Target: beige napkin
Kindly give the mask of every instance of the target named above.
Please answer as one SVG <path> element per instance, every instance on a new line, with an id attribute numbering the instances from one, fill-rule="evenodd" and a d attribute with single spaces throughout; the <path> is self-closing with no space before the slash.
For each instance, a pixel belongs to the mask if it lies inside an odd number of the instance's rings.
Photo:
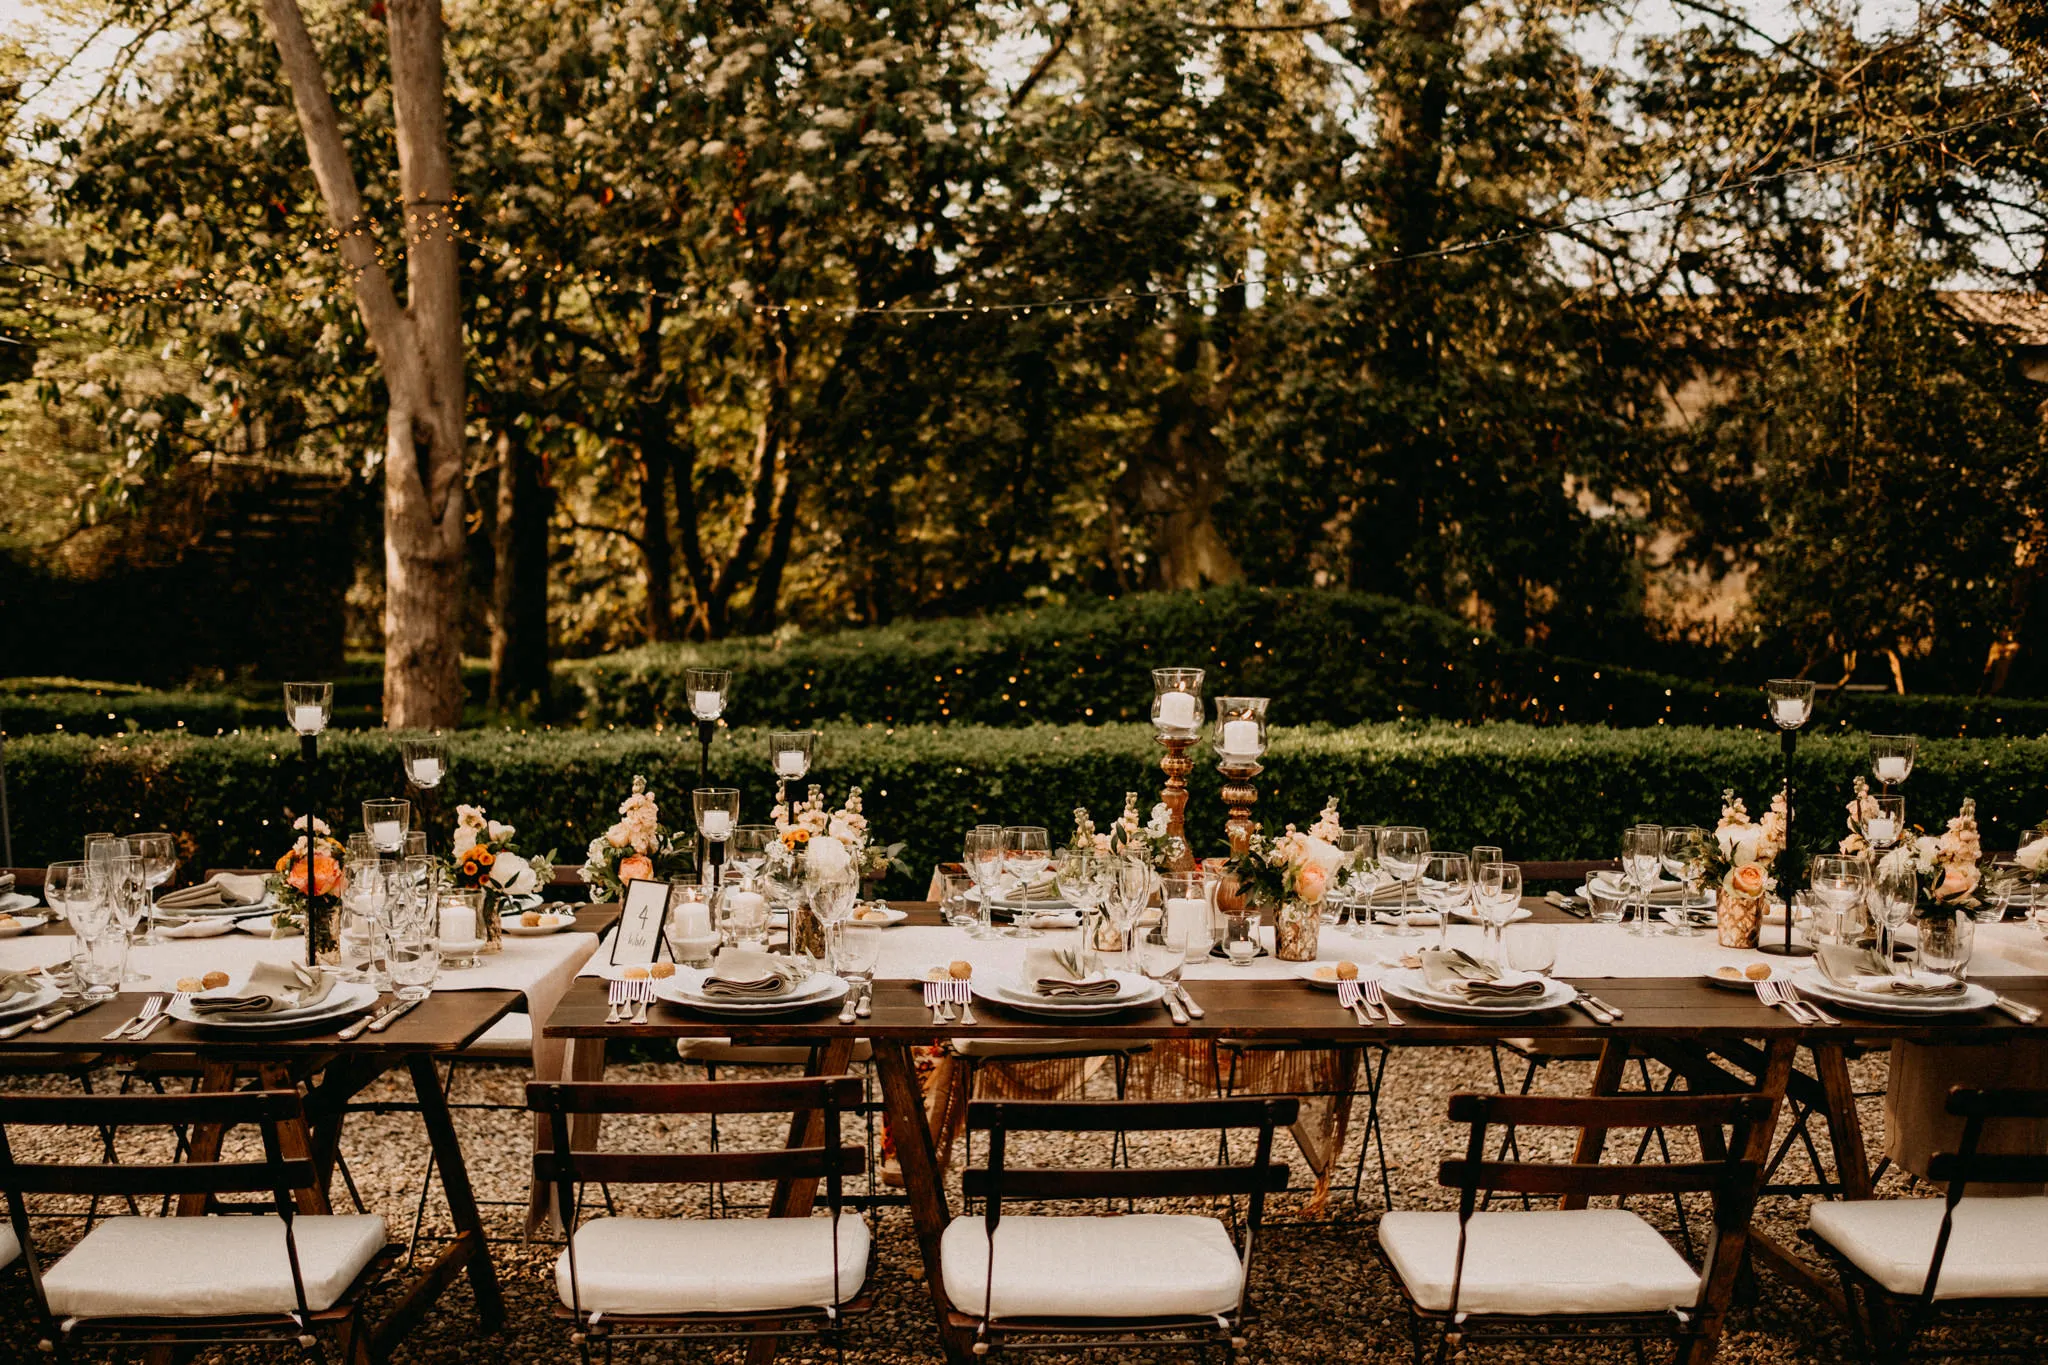
<path id="1" fill-rule="evenodd" d="M 1008 887 L 996 893 L 996 903 L 1000 904 L 1039 899 L 1058 899 L 1057 874 L 1050 874 L 1040 880 L 1026 885 Z"/>
<path id="2" fill-rule="evenodd" d="M 1055 978 L 1039 978 L 1035 984 L 1036 994 L 1050 998 L 1081 999 L 1092 999 L 1114 997 L 1121 992 L 1121 984 L 1112 977 L 1086 981 Z"/>
<path id="3" fill-rule="evenodd" d="M 182 911 L 229 908 L 255 905 L 263 900 L 267 889 L 263 877 L 222 873 L 199 884 L 162 895 L 156 903 L 160 909 Z"/>
<path id="4" fill-rule="evenodd" d="M 217 997 L 195 996 L 189 1004 L 197 1014 L 257 1015 L 319 1004 L 332 990 L 336 982 L 336 974 L 298 964 L 264 962 L 257 965 L 251 972 L 242 995 Z"/>
<path id="5" fill-rule="evenodd" d="M 160 926 L 160 932 L 164 938 L 185 939 L 209 938 L 233 932 L 235 928 L 235 917 L 220 915 L 196 918 L 173 925 Z"/>
<path id="6" fill-rule="evenodd" d="M 33 995 L 43 989 L 43 980 L 35 973 L 25 972 L 0 973 L 0 1007 L 9 1004 L 19 998 Z"/>
<path id="7" fill-rule="evenodd" d="M 1634 898 L 1637 894 L 1634 889 L 1615 872 L 1596 872 L 1588 880 L 1595 892 L 1608 899 Z M 1648 899 L 1653 905 L 1676 904 L 1685 899 L 1685 887 L 1679 882 L 1659 881 L 1649 892 Z"/>
<path id="8" fill-rule="evenodd" d="M 1537 974 L 1522 972 L 1504 973 L 1458 949 L 1425 950 L 1421 955 L 1423 977 L 1429 988 L 1444 994 L 1491 1000 L 1514 1000 L 1542 996 L 1547 988 L 1545 979 Z"/>
<path id="9" fill-rule="evenodd" d="M 766 955 L 754 953 L 723 967 L 717 967 L 705 978 L 701 990 L 706 997 L 732 999 L 767 999 L 789 994 L 807 975 L 794 965 L 781 963 Z"/>
<path id="10" fill-rule="evenodd" d="M 1918 973 L 1904 977 L 1892 975 L 1882 960 L 1872 950 L 1841 944 L 1822 944 L 1816 950 L 1816 965 L 1829 982 L 1845 990 L 1868 994 L 1884 994 L 1912 998 L 1938 998 L 1962 994 L 1965 989 L 1963 981 L 1933 973 Z"/>

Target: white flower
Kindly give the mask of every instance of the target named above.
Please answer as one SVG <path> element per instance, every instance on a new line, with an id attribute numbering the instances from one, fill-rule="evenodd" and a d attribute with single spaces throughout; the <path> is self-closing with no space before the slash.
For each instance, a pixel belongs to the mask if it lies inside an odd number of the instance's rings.
<path id="1" fill-rule="evenodd" d="M 1153 839 L 1166 837 L 1169 828 L 1170 814 L 1166 805 L 1162 802 L 1157 804 L 1152 808 L 1146 829 L 1147 835 Z"/>
<path id="2" fill-rule="evenodd" d="M 607 836 L 600 836 L 589 843 L 586 853 L 586 864 L 594 866 L 604 865 L 608 859 L 610 844 Z"/>
<path id="3" fill-rule="evenodd" d="M 1763 835 L 1762 827 L 1756 825 L 1723 826 L 1716 830 L 1716 836 L 1724 857 L 1734 866 L 1743 866 L 1757 861 L 1758 847 Z"/>
<path id="4" fill-rule="evenodd" d="M 478 843 L 477 831 L 466 824 L 457 826 L 454 832 L 452 850 L 454 857 L 458 859 Z"/>
<path id="5" fill-rule="evenodd" d="M 508 895 L 529 895 L 537 889 L 537 876 L 527 859 L 515 853 L 504 852 L 497 855 L 489 874 L 492 881 L 496 882 Z"/>
<path id="6" fill-rule="evenodd" d="M 457 805 L 458 827 L 479 830 L 486 828 L 486 820 L 483 809 L 479 806 L 467 805 Z"/>
<path id="7" fill-rule="evenodd" d="M 1344 854 L 1332 844 L 1320 838 L 1310 835 L 1299 836 L 1295 851 L 1295 860 L 1301 864 L 1317 866 L 1333 878 L 1344 860 Z"/>
<path id="8" fill-rule="evenodd" d="M 814 836 L 806 846 L 806 862 L 808 870 L 817 877 L 828 880 L 837 879 L 845 873 L 852 863 L 847 845 L 829 834 Z"/>
<path id="9" fill-rule="evenodd" d="M 489 840 L 493 842 L 502 842 L 510 839 L 516 832 L 515 827 L 496 821 L 490 821 L 487 825 L 487 835 Z"/>
<path id="10" fill-rule="evenodd" d="M 2048 861 L 2048 836 L 2018 848 L 2014 860 L 2024 869 L 2031 872 L 2039 872 Z"/>

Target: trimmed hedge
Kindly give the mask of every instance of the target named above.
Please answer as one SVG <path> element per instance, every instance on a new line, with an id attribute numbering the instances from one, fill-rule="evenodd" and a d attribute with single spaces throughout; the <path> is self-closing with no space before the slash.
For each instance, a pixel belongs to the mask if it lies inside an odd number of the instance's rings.
<path id="1" fill-rule="evenodd" d="M 1327 795 L 1337 795 L 1349 820 L 1423 823 L 1445 847 L 1498 842 L 1519 858 L 1611 857 L 1621 828 L 1639 819 L 1711 824 L 1723 786 L 1735 786 L 1757 810 L 1773 779 L 1776 745 L 1759 734 L 1672 727 L 1627 732 L 1594 727 L 1409 725 L 1280 731 L 1260 786 L 1259 815 L 1270 825 L 1310 821 Z M 956 856 L 961 831 L 982 820 L 1043 824 L 1063 838 L 1076 802 L 1107 818 L 1127 789 L 1156 792 L 1158 750 L 1146 726 L 916 727 L 828 727 L 817 776 L 836 797 L 857 781 L 879 834 L 904 841 L 914 876 L 889 888 L 894 894 L 920 894 L 932 862 Z M 10 742 L 7 754 L 17 859 L 31 865 L 77 855 L 76 838 L 88 828 L 168 828 L 184 834 L 189 867 L 267 864 L 283 849 L 283 809 L 298 806 L 296 743 L 275 731 L 218 738 L 38 736 Z M 672 820 L 696 782 L 694 744 L 648 733 L 470 731 L 452 737 L 453 769 L 433 824 L 444 839 L 455 802 L 478 803 L 572 865 L 589 839 L 612 821 L 634 773 L 645 773 Z M 2013 834 L 2048 814 L 2048 739 L 1941 740 L 1926 744 L 1907 793 L 1911 819 L 1937 828 L 1967 794 L 1978 799 L 1987 848 L 2009 847 Z M 336 734 L 323 745 L 320 810 L 337 823 L 353 829 L 360 799 L 401 791 L 396 734 Z M 1821 736 L 1802 745 L 1800 775 L 1814 834 L 1838 832 L 1851 778 L 1867 768 L 1867 742 L 1860 736 Z M 743 817 L 762 818 L 772 798 L 761 731 L 723 733 L 713 747 L 713 779 L 741 788 Z M 1198 851 L 1215 852 L 1222 842 L 1217 773 L 1205 760 L 1194 771 L 1190 824 Z"/>

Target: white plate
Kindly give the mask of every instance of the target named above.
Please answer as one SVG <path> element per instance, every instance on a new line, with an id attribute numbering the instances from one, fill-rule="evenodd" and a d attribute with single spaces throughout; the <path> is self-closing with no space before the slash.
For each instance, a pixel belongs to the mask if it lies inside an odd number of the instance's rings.
<path id="1" fill-rule="evenodd" d="M 992 902 L 993 909 L 1011 911 L 1019 909 L 1029 909 L 1037 911 L 1072 911 L 1077 908 L 1056 894 L 1049 896 L 1035 896 L 1026 901 L 1018 901 L 998 891 Z M 971 902 L 978 902 L 980 898 L 979 887 L 969 887 L 963 898 Z"/>
<path id="2" fill-rule="evenodd" d="M 274 937 L 274 927 L 268 919 L 253 918 L 235 924 L 234 928 L 239 932 L 268 939 Z M 295 930 L 276 940 L 281 941 L 303 937 L 303 931 Z"/>
<path id="3" fill-rule="evenodd" d="M 1500 1017 L 1538 1013 L 1568 1005 L 1577 995 L 1574 987 L 1554 979 L 1547 982 L 1544 995 L 1538 998 L 1484 1003 L 1454 998 L 1438 993 L 1427 986 L 1419 969 L 1402 969 L 1388 973 L 1381 981 L 1385 993 L 1409 1004 L 1447 1014 L 1475 1017 Z"/>
<path id="4" fill-rule="evenodd" d="M 49 917 L 40 913 L 24 915 L 14 911 L 0 910 L 0 913 L 12 914 L 14 921 L 12 925 L 0 926 L 0 939 L 15 937 L 39 927 L 48 921 Z"/>
<path id="5" fill-rule="evenodd" d="M 359 983 L 337 981 L 326 997 L 315 1005 L 290 1007 L 269 1012 L 260 1017 L 266 1020 L 280 1022 L 305 1017 L 316 1017 L 328 1011 L 343 991 L 355 988 Z M 247 973 L 241 973 L 227 985 L 195 993 L 194 999 L 230 997 L 247 993 Z"/>
<path id="6" fill-rule="evenodd" d="M 741 1016 L 788 1012 L 832 1003 L 844 997 L 850 987 L 844 979 L 827 973 L 814 973 L 787 995 L 768 1000 L 733 1000 L 706 998 L 697 992 L 706 974 L 692 970 L 687 977 L 680 972 L 678 976 L 656 983 L 655 997 L 668 1003 L 714 1015 Z"/>
<path id="7" fill-rule="evenodd" d="M 1140 974 L 1112 970 L 1108 975 L 1120 985 L 1119 995 L 1110 998 L 1053 1000 L 1027 990 L 1015 979 L 975 977 L 971 983 L 974 995 L 989 1002 L 1024 1011 L 1059 1017 L 1085 1017 L 1111 1013 L 1155 1001 L 1163 996 L 1163 987 Z"/>
<path id="8" fill-rule="evenodd" d="M 339 983 L 319 1005 L 303 1010 L 286 1011 L 253 1016 L 239 1015 L 203 1014 L 194 1010 L 190 1000 L 174 1001 L 168 1011 L 173 1018 L 201 1027 L 248 1031 L 266 1031 L 294 1029 L 330 1021 L 368 1009 L 380 1000 L 380 993 L 369 984 Z M 224 988 L 221 993 L 235 993 Z"/>
<path id="9" fill-rule="evenodd" d="M 19 997 L 14 1003 L 0 1006 L 0 1020 L 19 1017 L 41 1011 L 61 997 L 62 992 L 55 984 L 44 986 L 30 994 Z"/>
<path id="10" fill-rule="evenodd" d="M 887 928 L 905 921 L 911 916 L 906 912 L 889 906 L 869 907 L 871 915 L 875 912 L 879 912 L 879 917 L 859 918 L 858 913 L 851 915 L 843 922 L 850 924 L 868 924 Z"/>
<path id="11" fill-rule="evenodd" d="M 37 897 L 19 891 L 0 894 L 0 913 L 10 913 L 14 914 L 37 907 L 40 903 Z"/>
<path id="12" fill-rule="evenodd" d="M 1340 983 L 1334 976 L 1324 980 L 1315 974 L 1318 969 L 1332 969 L 1339 960 L 1351 960 L 1358 968 L 1357 981 L 1379 979 L 1385 969 L 1385 964 L 1377 958 L 1368 957 L 1364 959 L 1329 959 L 1291 965 L 1293 973 L 1300 980 L 1319 989 L 1335 991 Z"/>
<path id="13" fill-rule="evenodd" d="M 500 921 L 503 933 L 514 936 L 544 936 L 573 929 L 575 925 L 575 915 L 542 914 L 543 924 L 534 926 L 523 925 L 518 915 L 507 916 Z"/>
<path id="14" fill-rule="evenodd" d="M 1589 880 L 1578 889 L 1578 895 L 1589 904 L 1596 895 L 1602 900 L 1623 900 L 1632 897 L 1633 893 L 1618 885 L 1596 885 Z M 1664 900 L 1653 902 L 1654 908 L 1661 910 L 1667 908 L 1684 908 L 1701 909 L 1712 908 L 1716 902 L 1716 893 L 1713 887 L 1703 887 L 1697 898 L 1690 900 Z M 1660 883 L 1660 887 L 1674 885 L 1670 883 Z"/>
<path id="15" fill-rule="evenodd" d="M 1454 922 L 1469 924 L 1482 924 L 1486 923 L 1475 912 L 1467 910 L 1455 910 L 1451 912 Z M 1533 911 L 1519 905 L 1505 922 L 1509 924 L 1518 923 L 1533 917 Z"/>
<path id="16" fill-rule="evenodd" d="M 1839 987 L 1822 976 L 1817 969 L 1808 969 L 1797 976 L 1793 982 L 1801 992 L 1811 994 L 1827 1003 L 1870 1013 L 1896 1016 L 1941 1015 L 1973 1012 L 1991 1007 L 1997 999 L 1995 992 L 1967 981 L 1962 996 L 1935 999 L 1877 996 Z"/>

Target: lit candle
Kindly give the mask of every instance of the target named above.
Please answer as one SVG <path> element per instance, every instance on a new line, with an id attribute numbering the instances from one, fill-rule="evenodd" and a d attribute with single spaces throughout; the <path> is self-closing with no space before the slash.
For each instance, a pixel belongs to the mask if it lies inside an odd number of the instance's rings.
<path id="1" fill-rule="evenodd" d="M 1806 703 L 1797 698 L 1786 697 L 1776 699 L 1773 703 L 1773 712 L 1776 722 L 1785 728 L 1796 728 L 1802 724 L 1806 715 Z"/>
<path id="2" fill-rule="evenodd" d="M 1904 755 L 1883 755 L 1877 761 L 1875 767 L 1876 774 L 1882 782 L 1891 783 L 1902 782 L 1907 776 L 1908 765 Z"/>
<path id="3" fill-rule="evenodd" d="M 720 692 L 707 690 L 697 690 L 692 697 L 692 705 L 694 713 L 699 719 L 706 720 L 717 719 L 721 712 L 722 704 Z"/>
<path id="4" fill-rule="evenodd" d="M 1877 816 L 1868 820 L 1866 824 L 1866 840 L 1873 845 L 1881 847 L 1890 845 L 1896 838 L 1898 831 L 1894 823 L 1889 817 Z"/>
<path id="5" fill-rule="evenodd" d="M 807 767 L 804 754 L 798 750 L 781 750 L 776 754 L 774 768 L 778 777 L 787 780 L 796 780 L 805 776 Z"/>
<path id="6" fill-rule="evenodd" d="M 414 759 L 411 765 L 411 778 L 414 784 L 424 788 L 438 785 L 444 775 L 444 768 L 440 759 L 431 757 Z"/>
<path id="7" fill-rule="evenodd" d="M 376 821 L 371 830 L 372 842 L 379 849 L 389 851 L 399 849 L 403 840 L 403 831 L 398 821 L 391 820 Z"/>
<path id="8" fill-rule="evenodd" d="M 1185 730 L 1193 728 L 1198 724 L 1199 710 L 1197 700 L 1191 693 L 1180 691 L 1169 691 L 1159 695 L 1158 725 L 1165 728 Z"/>
<path id="9" fill-rule="evenodd" d="M 1259 729 L 1257 722 L 1249 719 L 1229 720 L 1224 724 L 1219 748 L 1222 753 L 1232 756 L 1248 757 L 1255 756 L 1260 752 Z"/>
<path id="10" fill-rule="evenodd" d="M 736 891 L 728 894 L 724 902 L 726 918 L 740 921 L 750 925 L 765 921 L 767 914 L 766 898 L 760 893 L 749 891 Z"/>
<path id="11" fill-rule="evenodd" d="M 721 841 L 729 837 L 732 825 L 731 815 L 725 810 L 707 810 L 702 816 L 702 832 L 707 839 Z"/>
<path id="12" fill-rule="evenodd" d="M 694 940 L 710 937 L 711 931 L 708 905 L 702 902 L 685 902 L 678 905 L 675 915 L 676 937 L 685 940 Z"/>
<path id="13" fill-rule="evenodd" d="M 471 944 L 478 941 L 478 928 L 475 913 L 465 906 L 445 909 L 440 912 L 440 939 L 445 944 Z"/>
<path id="14" fill-rule="evenodd" d="M 1170 898 L 1164 907 L 1168 938 L 1180 936 L 1185 940 L 1187 959 L 1193 960 L 1207 953 L 1209 945 L 1208 918 L 1208 907 L 1205 901 L 1197 898 Z"/>
<path id="15" fill-rule="evenodd" d="M 294 709 L 292 721 L 293 727 L 300 734 L 318 733 L 325 727 L 320 706 L 313 704 L 300 704 Z"/>

